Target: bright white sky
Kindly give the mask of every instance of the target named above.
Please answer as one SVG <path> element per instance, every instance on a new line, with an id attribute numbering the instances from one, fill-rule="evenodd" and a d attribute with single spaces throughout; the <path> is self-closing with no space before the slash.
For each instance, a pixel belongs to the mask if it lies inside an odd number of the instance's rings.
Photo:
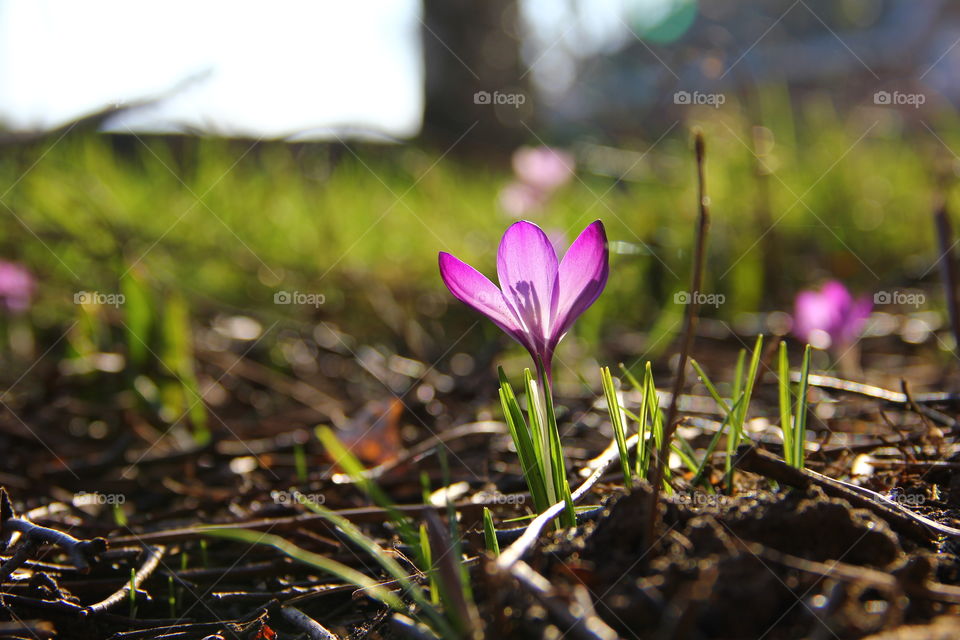
<path id="1" fill-rule="evenodd" d="M 33 130 L 59 126 L 114 104 L 168 96 L 157 105 L 124 113 L 108 124 L 112 129 L 161 132 L 197 131 L 230 136 L 320 138 L 365 132 L 393 137 L 411 137 L 419 131 L 422 116 L 424 75 L 420 37 L 420 0 L 285 0 L 270 3 L 239 0 L 166 0 L 159 2 L 120 0 L 0 0 L 0 122 L 8 128 Z"/>
<path id="2" fill-rule="evenodd" d="M 326 139 L 336 137 L 408 138 L 417 134 L 422 123 L 424 83 L 421 0 L 152 0 L 0 0 L 0 126 L 20 131 L 54 128 L 113 105 L 159 99 L 156 103 L 119 114 L 107 122 L 108 131 L 189 132 L 261 138 Z M 673 5 L 693 0 L 519 0 L 528 38 L 524 44 L 524 57 L 544 98 L 563 93 L 574 79 L 576 58 L 614 51 L 630 39 L 627 22 L 639 16 L 656 23 Z"/>

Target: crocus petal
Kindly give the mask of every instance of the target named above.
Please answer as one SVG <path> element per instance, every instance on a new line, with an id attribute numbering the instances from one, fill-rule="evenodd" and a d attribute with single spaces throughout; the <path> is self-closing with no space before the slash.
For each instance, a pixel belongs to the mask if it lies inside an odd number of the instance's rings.
<path id="1" fill-rule="evenodd" d="M 25 267 L 17 263 L 0 261 L 0 300 L 9 311 L 18 312 L 24 311 L 29 308 L 36 286 L 35 278 Z"/>
<path id="2" fill-rule="evenodd" d="M 795 304 L 794 333 L 803 340 L 811 344 L 819 343 L 841 349 L 856 340 L 872 310 L 872 301 L 867 297 L 855 299 L 840 281 L 832 280 L 825 283 L 819 291 L 805 291 L 797 295 Z"/>
<path id="3" fill-rule="evenodd" d="M 814 331 L 822 331 L 829 334 L 832 327 L 836 324 L 838 315 L 834 306 L 818 291 L 804 291 L 797 295 L 795 301 L 795 310 L 793 332 L 802 340 L 809 342 Z"/>
<path id="4" fill-rule="evenodd" d="M 527 348 L 532 350 L 532 345 L 507 305 L 499 288 L 474 268 L 452 255 L 441 251 L 439 257 L 439 267 L 442 279 L 452 294 L 460 301 L 486 316 L 499 327 Z"/>
<path id="5" fill-rule="evenodd" d="M 829 280 L 821 287 L 820 294 L 833 308 L 842 309 L 848 307 L 853 301 L 851 294 L 843 284 L 835 280 Z"/>
<path id="6" fill-rule="evenodd" d="M 605 286 L 609 275 L 608 246 L 604 227 L 601 221 L 597 220 L 585 228 L 567 251 L 559 267 L 558 274 L 559 295 L 555 322 L 552 328 L 551 344 L 555 346 L 577 318 L 598 298 Z"/>
<path id="7" fill-rule="evenodd" d="M 555 316 L 558 295 L 557 286 L 558 261 L 554 249 L 545 233 L 535 224 L 525 221 L 519 221 L 508 228 L 501 241 L 498 252 L 497 268 L 498 276 L 504 299 L 525 331 L 536 343 L 536 351 L 541 354 L 549 335 L 552 320 Z"/>
<path id="8" fill-rule="evenodd" d="M 844 343 L 851 343 L 857 339 L 872 311 L 873 305 L 872 300 L 867 296 L 853 300 L 844 321 L 840 337 Z"/>

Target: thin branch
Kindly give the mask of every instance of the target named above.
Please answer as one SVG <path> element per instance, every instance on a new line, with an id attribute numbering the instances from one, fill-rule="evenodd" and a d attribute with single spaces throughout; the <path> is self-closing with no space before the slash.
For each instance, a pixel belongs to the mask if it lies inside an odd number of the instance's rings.
<path id="1" fill-rule="evenodd" d="M 958 279 L 956 258 L 953 249 L 954 242 L 952 228 L 945 201 L 936 208 L 934 219 L 939 244 L 941 276 L 954 339 L 954 352 L 960 356 L 960 307 L 958 303 L 957 293 Z"/>
<path id="2" fill-rule="evenodd" d="M 29 559 L 29 557 L 38 547 L 37 543 L 30 539 L 23 539 L 17 544 L 14 552 L 9 559 L 0 566 L 0 582 L 4 581 L 8 578 Z"/>
<path id="3" fill-rule="evenodd" d="M 756 543 L 734 540 L 734 544 L 769 562 L 776 563 L 787 568 L 801 571 L 824 578 L 829 578 L 857 585 L 868 585 L 894 596 L 903 591 L 912 597 L 955 604 L 960 604 L 960 587 L 927 580 L 921 583 L 902 580 L 897 576 L 870 568 L 844 563 L 839 560 L 820 562 L 783 553 Z"/>
<path id="4" fill-rule="evenodd" d="M 743 470 L 759 474 L 783 484 L 802 489 L 817 485 L 826 495 L 847 500 L 853 507 L 866 509 L 883 519 L 897 532 L 919 542 L 926 543 L 939 534 L 960 539 L 960 529 L 947 526 L 918 514 L 878 493 L 862 487 L 834 479 L 807 469 L 798 469 L 786 464 L 783 460 L 768 452 L 747 444 L 738 448 L 736 466 Z"/>
<path id="5" fill-rule="evenodd" d="M 90 563 L 107 549 L 107 541 L 99 537 L 87 540 L 78 539 L 66 533 L 36 524 L 24 518 L 16 516 L 6 491 L 0 486 L 0 539 L 4 539 L 14 532 L 21 534 L 22 540 L 38 547 L 44 544 L 58 545 L 66 551 L 76 569 L 81 573 L 89 573 Z M 13 558 L 4 564 L 4 569 L 12 562 Z"/>
<path id="6" fill-rule="evenodd" d="M 808 385 L 815 387 L 836 390 L 882 401 L 906 409 L 911 409 L 919 414 L 954 430 L 960 429 L 960 422 L 946 414 L 925 405 L 939 403 L 955 403 L 960 399 L 960 395 L 952 393 L 938 392 L 919 394 L 914 394 L 909 398 L 904 393 L 830 376 L 812 374 L 808 375 Z M 799 382 L 799 373 L 793 372 L 790 377 L 792 382 Z"/>
<path id="7" fill-rule="evenodd" d="M 502 552 L 497 561 L 497 567 L 508 572 L 533 546 L 540 535 L 553 519 L 559 515 L 565 507 L 565 503 L 562 501 L 554 504 L 534 519 L 526 528 L 521 536 L 506 549 Z M 571 499 L 575 504 L 587 494 L 606 472 L 613 463 L 619 460 L 619 449 L 614 441 L 602 455 L 594 461 L 595 468 L 591 475 L 571 494 Z M 627 449 L 635 446 L 639 436 L 635 434 L 626 440 Z"/>
<path id="8" fill-rule="evenodd" d="M 525 589 L 535 597 L 561 622 L 574 637 L 593 640 L 608 640 L 619 636 L 595 615 L 578 618 L 572 615 L 568 607 L 557 601 L 549 582 L 521 559 L 533 546 L 543 531 L 567 506 L 561 501 L 553 505 L 542 513 L 529 524 L 518 539 L 499 555 L 496 565 L 499 570 L 509 574 Z M 619 448 L 614 440 L 603 453 L 591 462 L 593 472 L 571 495 L 572 502 L 576 503 L 586 496 L 612 465 L 619 460 Z M 627 449 L 636 446 L 639 437 L 637 433 L 626 440 Z"/>
<path id="9" fill-rule="evenodd" d="M 161 546 L 147 547 L 148 554 L 143 564 L 135 574 L 132 580 L 132 588 L 139 590 L 140 585 L 153 574 L 165 552 L 165 547 Z M 104 612 L 111 607 L 123 601 L 129 596 L 131 586 L 129 582 L 107 598 L 86 608 L 85 613 L 89 615 L 94 615 Z"/>
<path id="10" fill-rule="evenodd" d="M 328 630 L 313 619 L 294 607 L 286 606 L 280 608 L 281 614 L 283 618 L 306 634 L 310 640 L 338 640 L 337 636 Z"/>
<path id="11" fill-rule="evenodd" d="M 568 605 L 559 600 L 551 583 L 544 577 L 523 561 L 518 561 L 510 571 L 519 584 L 532 595 L 565 627 L 564 633 L 581 640 L 614 640 L 620 636 L 612 629 L 596 614 L 588 596 L 583 604 L 590 608 L 575 614 Z"/>

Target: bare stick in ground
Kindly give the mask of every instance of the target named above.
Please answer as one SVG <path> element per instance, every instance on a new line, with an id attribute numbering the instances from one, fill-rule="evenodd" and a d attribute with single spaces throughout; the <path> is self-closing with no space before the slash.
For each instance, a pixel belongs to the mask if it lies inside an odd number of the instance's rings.
<path id="1" fill-rule="evenodd" d="M 59 546 L 67 552 L 75 568 L 81 573 L 88 573 L 92 562 L 107 549 L 107 542 L 102 538 L 95 538 L 88 540 L 81 540 L 63 532 L 36 524 L 15 514 L 9 497 L 4 489 L 0 486 L 0 540 L 7 540 L 12 533 L 18 533 L 22 536 L 19 544 L 31 547 L 38 547 L 48 543 Z M 2 570 L 9 576 L 19 565 L 12 563 L 16 559 L 21 565 L 27 558 L 25 553 L 18 553 L 4 564 Z"/>
<path id="2" fill-rule="evenodd" d="M 550 582 L 521 559 L 533 546 L 546 526 L 563 511 L 566 506 L 561 500 L 542 513 L 529 524 L 522 535 L 505 550 L 496 561 L 496 569 L 512 576 L 521 586 L 535 597 L 564 625 L 573 637 L 594 640 L 607 640 L 617 637 L 616 633 L 611 629 L 596 615 L 588 615 L 579 620 L 571 619 L 569 608 L 558 602 Z M 570 496 L 575 504 L 587 494 L 619 457 L 619 451 L 614 441 L 596 461 L 593 472 Z M 626 440 L 626 445 L 628 449 L 636 445 L 639 436 L 635 434 Z"/>
<path id="3" fill-rule="evenodd" d="M 559 600 L 551 583 L 543 576 L 530 567 L 526 562 L 520 560 L 513 567 L 511 573 L 520 585 L 542 604 L 565 628 L 565 634 L 569 634 L 571 638 L 582 640 L 613 640 L 619 636 L 594 611 L 589 597 L 585 598 L 588 607 L 577 613 L 571 612 L 571 607 Z"/>
<path id="4" fill-rule="evenodd" d="M 748 444 L 743 444 L 737 451 L 736 465 L 740 469 L 765 476 L 780 483 L 803 489 L 817 485 L 826 495 L 847 500 L 853 507 L 867 509 L 886 521 L 894 531 L 917 542 L 925 543 L 939 535 L 960 539 L 960 529 L 945 525 L 918 514 L 872 490 L 828 477 L 805 468 L 799 469 L 791 466 L 777 456 Z"/>
<path id="5" fill-rule="evenodd" d="M 693 341 L 699 309 L 699 296 L 702 286 L 707 234 L 709 223 L 709 201 L 705 187 L 704 163 L 705 157 L 705 145 L 702 132 L 696 131 L 694 143 L 695 147 L 699 204 L 699 213 L 691 283 L 690 300 L 685 311 L 682 343 L 678 365 L 670 402 L 666 416 L 663 439 L 657 452 L 651 479 L 652 488 L 648 527 L 646 539 L 648 545 L 653 543 L 657 526 L 659 496 L 664 474 L 664 466 L 668 464 L 670 443 L 676 427 L 677 403 L 685 384 L 686 367 Z"/>
<path id="6" fill-rule="evenodd" d="M 337 636 L 328 630 L 313 619 L 294 607 L 286 606 L 281 608 L 281 615 L 289 622 L 305 633 L 310 640 L 338 640 Z"/>
<path id="7" fill-rule="evenodd" d="M 533 547 L 540 535 L 550 522 L 562 512 L 566 505 L 561 501 L 553 505 L 539 515 L 526 527 L 524 531 L 508 548 L 503 551 L 497 561 L 497 566 L 501 569 L 509 572 L 514 565 Z M 619 459 L 619 451 L 614 441 L 597 460 L 594 470 L 591 474 L 571 495 L 571 500 L 575 504 L 585 496 L 602 477 L 608 468 Z M 626 440 L 626 449 L 636 446 L 638 438 L 636 434 Z"/>
<path id="8" fill-rule="evenodd" d="M 960 355 L 960 307 L 958 307 L 957 291 L 958 279 L 956 258 L 953 251 L 954 239 L 951 223 L 946 208 L 946 203 L 941 203 L 934 214 L 934 219 L 939 243 L 941 276 L 953 334 L 955 340 L 954 352 Z"/>
<path id="9" fill-rule="evenodd" d="M 111 607 L 125 600 L 129 595 L 130 588 L 139 589 L 142 583 L 151 576 L 157 567 L 165 551 L 165 547 L 159 546 L 147 547 L 147 556 L 143 564 L 140 568 L 134 575 L 132 581 L 132 585 L 128 583 L 107 598 L 86 608 L 86 614 L 96 614 L 104 612 Z"/>

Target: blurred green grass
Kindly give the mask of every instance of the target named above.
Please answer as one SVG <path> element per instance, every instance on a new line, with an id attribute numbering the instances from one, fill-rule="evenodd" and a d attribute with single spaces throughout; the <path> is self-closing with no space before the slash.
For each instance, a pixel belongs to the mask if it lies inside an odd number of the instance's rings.
<path id="1" fill-rule="evenodd" d="M 153 288 L 181 293 L 195 310 L 242 310 L 271 317 L 313 317 L 314 307 L 274 306 L 274 293 L 282 290 L 324 294 L 320 316 L 374 335 L 384 327 L 374 319 L 380 294 L 389 291 L 402 312 L 450 318 L 453 336 L 475 319 L 447 295 L 437 275 L 436 251 L 448 250 L 493 276 L 498 238 L 511 220 L 497 208 L 497 191 L 510 179 L 508 150 L 501 160 L 409 146 L 313 146 L 186 138 L 121 138 L 85 133 L 11 149 L 0 161 L 0 183 L 11 185 L 1 199 L 9 208 L 0 243 L 4 258 L 22 260 L 41 277 L 35 319 L 52 325 L 70 313 L 74 291 L 120 291 L 119 279 L 131 266 L 148 275 Z M 730 320 L 741 312 L 787 308 L 797 290 L 827 276 L 839 277 L 863 293 L 936 276 L 931 214 L 935 197 L 957 173 L 958 161 L 948 147 L 960 144 L 957 115 L 944 110 L 931 119 L 874 106 L 836 110 L 827 94 L 816 94 L 797 104 L 782 91 L 769 90 L 748 106 L 731 101 L 722 110 L 700 109 L 656 145 L 640 139 L 620 144 L 643 153 L 631 174 L 639 179 L 624 183 L 584 170 L 533 219 L 545 228 L 565 231 L 569 241 L 592 219 L 603 218 L 616 248 L 608 290 L 577 328 L 584 337 L 595 338 L 613 326 L 647 329 L 680 313 L 671 295 L 686 286 L 695 208 L 692 154 L 688 145 L 689 126 L 701 126 L 708 141 L 708 183 L 713 215 L 709 244 L 708 291 L 725 294 L 725 304 L 704 313 Z"/>

